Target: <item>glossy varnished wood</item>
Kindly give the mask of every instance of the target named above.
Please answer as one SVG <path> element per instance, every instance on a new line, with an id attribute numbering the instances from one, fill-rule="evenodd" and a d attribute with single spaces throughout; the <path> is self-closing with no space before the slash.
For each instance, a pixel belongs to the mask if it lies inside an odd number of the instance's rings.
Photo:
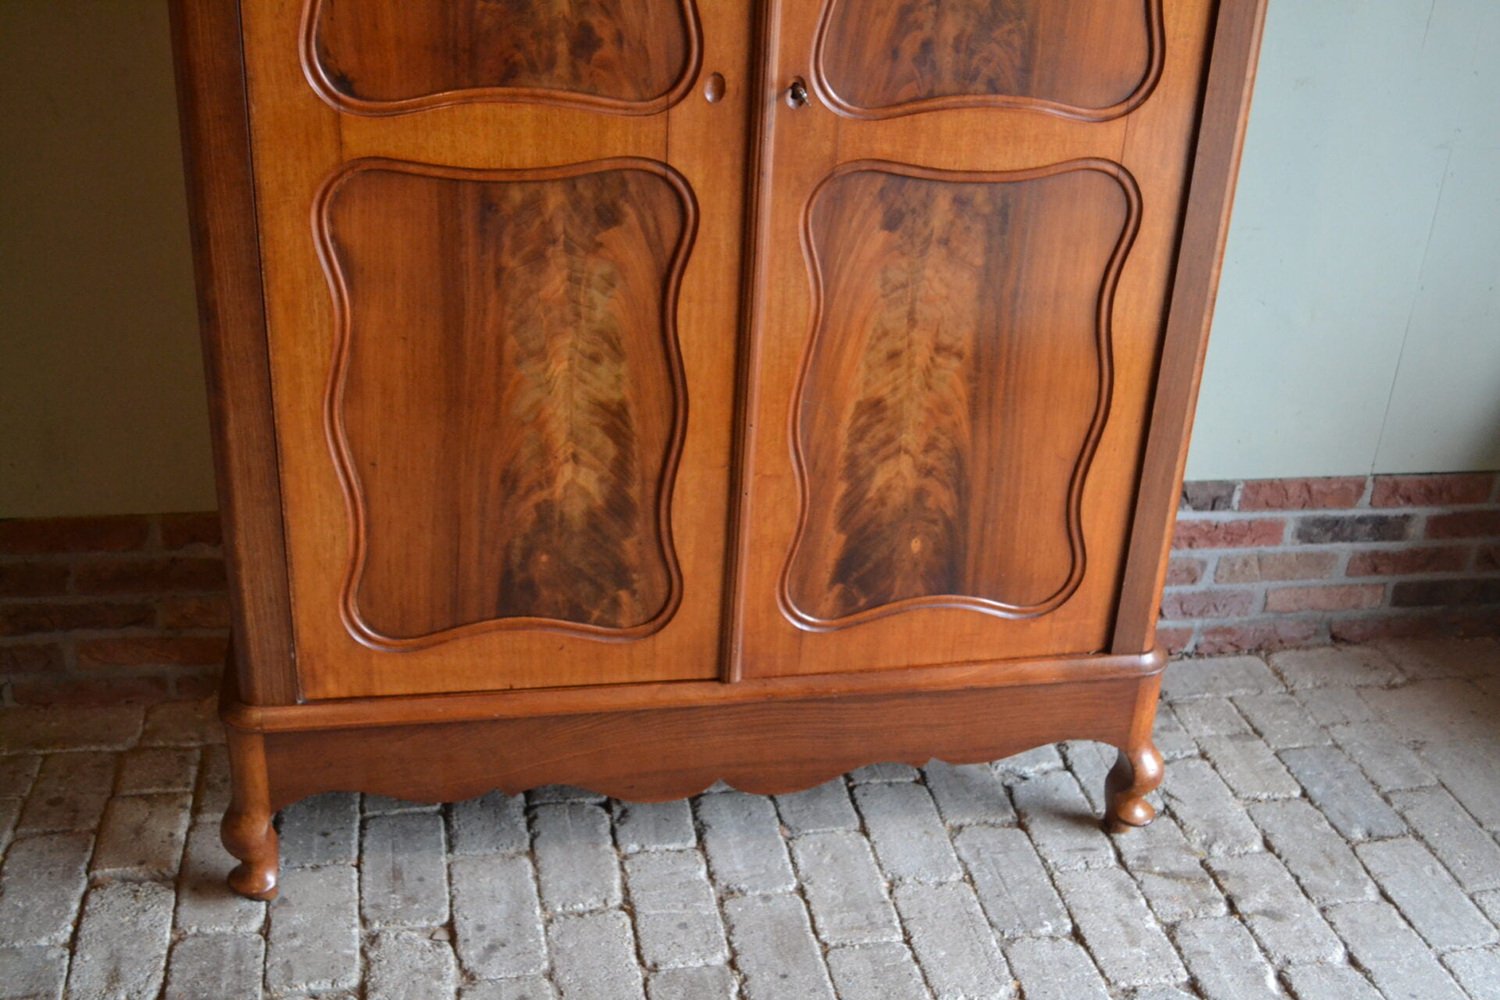
<path id="1" fill-rule="evenodd" d="M 255 214 L 238 11 L 233 4 L 174 0 L 170 7 L 184 154 L 204 360 L 233 627 L 232 665 L 245 696 L 263 704 L 287 704 L 297 699 L 278 462 Z"/>
<path id="2" fill-rule="evenodd" d="M 564 628 L 620 636 L 645 634 L 666 621 L 681 599 L 681 578 L 671 540 L 668 503 L 685 422 L 686 396 L 675 324 L 677 290 L 696 224 L 696 207 L 682 178 L 653 160 L 620 160 L 546 171 L 475 172 L 362 160 L 339 175 L 322 194 L 319 233 L 338 309 L 338 344 L 328 412 L 346 483 L 356 545 L 346 586 L 344 614 L 366 641 L 393 648 L 428 645 L 485 628 Z"/>
<path id="3" fill-rule="evenodd" d="M 619 113 L 653 114 L 681 97 L 692 81 L 702 46 L 694 0 L 402 0 L 309 0 L 303 23 L 303 58 L 309 78 L 328 101 L 344 110 L 367 114 L 396 114 L 456 103 L 492 100 L 576 104 Z"/>
<path id="4" fill-rule="evenodd" d="M 1163 64 L 1161 0 L 824 0 L 813 69 L 826 99 L 841 112 L 860 117 L 883 117 L 959 107 L 1018 107 L 1087 120 L 1103 120 L 1126 113 L 1150 96 Z"/>
<path id="5" fill-rule="evenodd" d="M 1063 602 L 1081 579 L 1085 562 L 1080 511 L 1082 488 L 1110 399 L 1112 295 L 1140 218 L 1135 181 L 1111 163 L 1095 160 L 1002 174 L 961 174 L 864 161 L 841 166 L 814 193 L 804 238 L 814 272 L 814 327 L 798 389 L 794 437 L 802 499 L 801 521 L 782 591 L 789 610 L 810 627 L 847 627 L 877 616 L 923 606 L 962 607 L 1015 617 L 1042 614 Z M 1027 422 L 1038 411 L 1049 414 L 1045 429 Z"/>

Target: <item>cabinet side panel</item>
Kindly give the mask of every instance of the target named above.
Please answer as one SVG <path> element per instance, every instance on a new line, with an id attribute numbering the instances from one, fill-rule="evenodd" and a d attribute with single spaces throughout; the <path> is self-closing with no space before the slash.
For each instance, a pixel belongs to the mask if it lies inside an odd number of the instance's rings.
<path id="1" fill-rule="evenodd" d="M 1180 246 L 1142 476 L 1112 648 L 1116 652 L 1144 651 L 1152 647 L 1175 517 L 1221 267 L 1264 20 L 1266 0 L 1225 0 L 1220 8 L 1213 41 L 1199 137 L 1193 163 L 1184 229 Z"/>
<path id="2" fill-rule="evenodd" d="M 229 573 L 238 689 L 247 703 L 285 704 L 297 701 L 276 439 L 273 417 L 251 167 L 238 5 L 218 0 L 172 0 L 171 9 L 181 123 L 217 481 Z"/>

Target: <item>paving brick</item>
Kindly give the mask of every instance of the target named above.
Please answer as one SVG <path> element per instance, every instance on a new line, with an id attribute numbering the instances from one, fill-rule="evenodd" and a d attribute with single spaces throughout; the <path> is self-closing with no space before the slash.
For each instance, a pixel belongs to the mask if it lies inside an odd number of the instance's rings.
<path id="1" fill-rule="evenodd" d="M 172 949 L 167 971 L 164 1000 L 259 1000 L 262 996 L 262 982 L 265 942 L 259 934 L 200 934 L 180 939 Z"/>
<path id="2" fill-rule="evenodd" d="M 1280 690 L 1280 682 L 1261 659 L 1248 656 L 1228 656 L 1181 660 L 1170 664 L 1165 674 L 1162 694 L 1170 703 L 1210 695 L 1226 696 L 1248 694 Z"/>
<path id="3" fill-rule="evenodd" d="M 786 892 L 794 887 L 795 879 L 781 834 L 776 812 L 769 799 L 737 792 L 700 796 L 696 803 L 697 814 L 703 825 L 702 840 L 714 880 L 724 891 L 740 893 Z"/>
<path id="4" fill-rule="evenodd" d="M 280 821 L 280 847 L 283 867 L 306 867 L 330 864 L 352 864 L 356 860 L 359 831 L 359 800 L 357 795 L 346 793 L 327 793 L 302 800 L 282 810 Z"/>
<path id="5" fill-rule="evenodd" d="M 1279 966 L 1341 961 L 1344 957 L 1344 947 L 1314 906 L 1299 888 L 1281 861 L 1269 854 L 1259 853 L 1211 861 L 1210 865 L 1239 916 L 1275 963 Z"/>
<path id="6" fill-rule="evenodd" d="M 1151 918 L 1144 899 L 1129 876 L 1119 868 L 1058 872 L 1057 885 L 1093 958 L 1112 985 L 1119 987 L 1179 982 L 1188 977 L 1169 940 Z"/>
<path id="7" fill-rule="evenodd" d="M 146 711 L 139 742 L 144 746 L 197 746 L 223 743 L 223 725 L 218 716 L 218 700 L 216 696 L 195 700 L 166 702 L 150 706 Z"/>
<path id="8" fill-rule="evenodd" d="M 1260 833 L 1247 815 L 1244 806 L 1236 800 L 1224 782 L 1205 760 L 1189 759 L 1167 763 L 1162 794 L 1170 814 L 1177 821 L 1190 844 L 1211 856 L 1243 853 L 1260 849 L 1262 844 Z"/>
<path id="9" fill-rule="evenodd" d="M 162 988 L 170 936 L 174 896 L 170 887 L 150 882 L 116 882 L 91 889 L 80 918 L 66 990 L 71 998 L 109 997 L 118 1000 L 155 1000 Z"/>
<path id="10" fill-rule="evenodd" d="M 457 965 L 452 948 L 446 940 L 437 940 L 419 932 L 386 930 L 372 937 L 366 946 L 366 988 L 368 996 L 376 998 L 385 997 L 402 1000 L 453 1000 L 457 985 Z"/>
<path id="11" fill-rule="evenodd" d="M 65 948 L 41 946 L 0 947 L 0 996 L 8 1000 L 57 1000 L 62 994 L 68 963 L 68 953 Z"/>
<path id="12" fill-rule="evenodd" d="M 849 773 L 848 777 L 851 783 L 856 784 L 887 782 L 903 782 L 916 781 L 920 776 L 918 770 L 910 765 L 901 763 L 888 763 L 882 762 L 858 768 Z"/>
<path id="13" fill-rule="evenodd" d="M 147 747 L 127 751 L 120 758 L 116 792 L 123 795 L 147 793 L 191 792 L 194 787 L 198 766 L 199 751 L 195 748 L 169 748 Z"/>
<path id="14" fill-rule="evenodd" d="M 1157 985 L 1145 987 L 1130 993 L 1131 1000 L 1200 1000 L 1199 995 L 1174 986 Z"/>
<path id="15" fill-rule="evenodd" d="M 188 835 L 177 890 L 176 928 L 190 934 L 205 934 L 217 932 L 257 932 L 264 926 L 266 904 L 239 896 L 226 888 L 225 879 L 237 862 L 223 849 L 217 823 L 200 823 L 191 828 Z"/>
<path id="16" fill-rule="evenodd" d="M 1027 779 L 1049 771 L 1062 769 L 1065 765 L 1056 745 L 1046 744 L 995 762 L 992 765 L 1002 782 L 1009 784 L 1018 780 Z"/>
<path id="17" fill-rule="evenodd" d="M 1435 775 L 1416 753 L 1403 743 L 1391 727 L 1378 721 L 1328 727 L 1340 749 L 1353 760 L 1376 787 L 1385 792 L 1431 786 L 1437 783 Z"/>
<path id="18" fill-rule="evenodd" d="M 1192 737 L 1199 738 L 1211 736 L 1251 734 L 1251 727 L 1228 698 L 1212 696 L 1175 704 L 1174 711 L 1184 728 Z"/>
<path id="19" fill-rule="evenodd" d="M 53 753 L 44 759 L 17 826 L 18 834 L 30 833 L 93 830 L 98 826 L 113 786 L 116 762 L 114 753 Z"/>
<path id="20" fill-rule="evenodd" d="M 1343 688 L 1300 689 L 1295 696 L 1304 709 L 1322 726 L 1357 723 L 1375 720 L 1379 717 L 1362 695 L 1361 689 Z"/>
<path id="21" fill-rule="evenodd" d="M 1105 789 L 1108 774 L 1116 762 L 1118 751 L 1114 747 L 1094 741 L 1071 741 L 1061 745 L 1069 767 L 1085 796 L 1094 815 L 1102 815 L 1105 810 Z"/>
<path id="22" fill-rule="evenodd" d="M 1336 931 L 1346 943 L 1355 960 L 1385 996 L 1413 1000 L 1466 1000 L 1447 973 L 1390 905 L 1383 902 L 1345 903 L 1328 909 L 1328 916 Z"/>
<path id="23" fill-rule="evenodd" d="M 854 809 L 845 780 L 841 777 L 807 790 L 774 797 L 782 822 L 792 836 L 815 832 L 859 829 L 860 819 Z"/>
<path id="24" fill-rule="evenodd" d="M 458 856 L 517 853 L 529 850 L 531 844 L 524 811 L 525 801 L 523 796 L 509 796 L 499 792 L 492 792 L 482 797 L 455 803 L 449 809 L 448 821 L 449 847 L 451 854 Z"/>
<path id="25" fill-rule="evenodd" d="M 525 856 L 455 858 L 450 867 L 453 918 L 457 953 L 466 971 L 480 978 L 507 978 L 545 973 L 548 961 L 544 942 L 540 906 L 531 860 Z"/>
<path id="26" fill-rule="evenodd" d="M 648 981 L 648 1000 L 733 1000 L 737 995 L 737 987 L 734 975 L 728 967 L 720 965 L 661 970 L 651 974 Z"/>
<path id="27" fill-rule="evenodd" d="M 1266 743 L 1274 749 L 1328 744 L 1331 739 L 1320 724 L 1316 722 L 1296 698 L 1284 691 L 1263 694 L 1241 696 L 1234 699 L 1236 707 Z"/>
<path id="28" fill-rule="evenodd" d="M 813 1000 L 834 1000 L 833 989 L 805 909 L 799 898 L 785 893 L 742 897 L 725 901 L 724 908 L 738 967 L 743 976 L 745 1000 L 787 1000 L 792 997 Z"/>
<path id="29" fill-rule="evenodd" d="M 223 816 L 230 802 L 231 790 L 227 748 L 221 744 L 202 748 L 199 771 L 195 788 L 193 813 L 195 819 L 211 817 L 216 819 Z"/>
<path id="30" fill-rule="evenodd" d="M 1420 680 L 1394 689 L 1362 691 L 1362 698 L 1377 710 L 1383 719 L 1400 730 L 1407 740 L 1446 742 L 1464 740 L 1488 741 L 1493 738 L 1495 716 L 1500 713 L 1500 704 L 1480 692 L 1473 684 L 1461 679 Z"/>
<path id="31" fill-rule="evenodd" d="M 1259 799 L 1297 797 L 1301 792 L 1301 788 L 1263 740 L 1253 733 L 1235 736 L 1205 737 L 1198 740 L 1204 754 L 1235 794 L 1240 798 Z"/>
<path id="32" fill-rule="evenodd" d="M 1427 788 L 1392 793 L 1392 802 L 1413 829 L 1465 890 L 1470 893 L 1500 888 L 1500 846 L 1474 820 L 1444 788 Z"/>
<path id="33" fill-rule="evenodd" d="M 899 943 L 885 943 L 833 948 L 828 952 L 827 963 L 839 1000 L 928 1000 L 929 995 L 907 946 Z"/>
<path id="34" fill-rule="evenodd" d="M 413 812 L 438 812 L 440 808 L 439 804 L 414 801 L 374 794 L 366 794 L 361 797 L 361 812 L 366 817 L 370 817 Z"/>
<path id="35" fill-rule="evenodd" d="M 1073 775 L 1060 771 L 1043 774 L 1011 787 L 1013 800 L 1022 822 L 1043 859 L 1050 867 L 1062 870 L 1113 865 L 1114 849 L 1108 837 L 1104 835 L 1094 814 Z"/>
<path id="36" fill-rule="evenodd" d="M 1016 813 L 994 769 L 990 765 L 978 764 L 955 766 L 934 760 L 924 770 L 925 781 L 944 822 L 951 826 L 962 826 L 977 823 L 1012 825 L 1017 822 Z"/>
<path id="37" fill-rule="evenodd" d="M 1432 678 L 1454 677 L 1465 678 L 1491 676 L 1500 671 L 1500 641 L 1488 638 L 1470 639 L 1397 639 L 1373 643 L 1399 664 L 1407 674 Z"/>
<path id="38" fill-rule="evenodd" d="M 554 976 L 563 1000 L 645 1000 L 644 983 L 636 958 L 633 938 L 629 922 L 624 914 L 616 910 L 558 917 L 548 926 L 548 938 L 554 958 Z"/>
<path id="39" fill-rule="evenodd" d="M 184 793 L 116 797 L 110 801 L 101 826 L 91 868 L 92 872 L 158 879 L 173 879 L 180 867 L 190 814 L 191 797 Z"/>
<path id="40" fill-rule="evenodd" d="M 968 871 L 982 907 L 996 933 L 1007 938 L 1036 935 L 1059 935 L 1071 932 L 1072 923 L 1031 842 L 1022 831 L 1012 828 L 974 827 L 963 831 L 953 840 Z"/>
<path id="41" fill-rule="evenodd" d="M 1159 752 L 1168 760 L 1180 759 L 1184 757 L 1196 755 L 1198 751 L 1196 744 L 1171 707 L 1163 704 L 1158 706 L 1154 725 L 1153 740 Z"/>
<path id="42" fill-rule="evenodd" d="M 1268 802 L 1250 806 L 1250 813 L 1274 851 L 1283 861 L 1311 900 L 1320 906 L 1375 898 L 1378 891 L 1348 845 L 1333 829 L 1322 815 L 1307 802 L 1299 799 L 1280 802 Z"/>
<path id="43" fill-rule="evenodd" d="M 1294 689 L 1333 686 L 1382 686 L 1402 681 L 1403 675 L 1391 660 L 1374 647 L 1336 645 L 1309 649 L 1284 651 L 1271 654 L 1268 659 L 1272 668 L 1284 678 L 1288 687 Z"/>
<path id="44" fill-rule="evenodd" d="M 801 836 L 793 842 L 793 855 L 819 938 L 829 945 L 867 944 L 901 940 L 901 932 L 881 874 L 865 838 L 853 832 L 832 831 Z"/>
<path id="45" fill-rule="evenodd" d="M 393 927 L 436 926 L 447 922 L 449 913 L 447 875 L 442 818 L 438 814 L 410 813 L 372 817 L 365 822 L 361 855 L 361 914 L 366 924 L 372 928 Z"/>
<path id="46" fill-rule="evenodd" d="M 478 982 L 464 988 L 460 994 L 460 1000 L 557 1000 L 557 992 L 551 981 L 541 976 L 527 976 L 519 978 Z"/>
<path id="47" fill-rule="evenodd" d="M 1284 996 L 1272 968 L 1261 954 L 1249 933 L 1240 922 L 1230 917 L 1212 917 L 1185 921 L 1175 928 L 1175 938 L 1182 957 L 1204 997 L 1210 1000 L 1258 1000 L 1262 998 Z"/>
<path id="48" fill-rule="evenodd" d="M 15 824 L 19 816 L 22 800 L 15 798 L 0 798 L 0 855 L 8 847 Z"/>
<path id="49" fill-rule="evenodd" d="M 30 790 L 37 776 L 42 758 L 36 754 L 19 754 L 15 755 L 0 757 L 0 797 L 24 798 Z"/>
<path id="50" fill-rule="evenodd" d="M 1449 791 L 1487 830 L 1500 831 L 1500 783 L 1495 780 L 1494 772 L 1495 756 L 1493 743 L 1465 741 L 1463 742 L 1430 744 L 1423 748 L 1422 756 Z"/>
<path id="51" fill-rule="evenodd" d="M 529 806 L 551 803 L 580 802 L 598 804 L 606 801 L 606 796 L 582 788 L 566 785 L 548 785 L 529 790 L 524 794 Z"/>
<path id="52" fill-rule="evenodd" d="M 1285 975 L 1298 1000 L 1385 1000 L 1361 973 L 1346 965 L 1315 965 L 1289 969 Z"/>
<path id="53" fill-rule="evenodd" d="M 341 989 L 355 986 L 359 980 L 360 966 L 356 872 L 351 867 L 333 866 L 311 869 L 283 869 L 279 894 L 269 907 L 266 966 L 266 985 L 269 990 L 282 992 Z"/>
<path id="54" fill-rule="evenodd" d="M 1223 915 L 1226 911 L 1225 899 L 1201 863 L 1202 855 L 1188 844 L 1180 829 L 1170 817 L 1161 816 L 1149 825 L 1115 840 L 1125 867 L 1134 876 L 1151 908 L 1159 920 L 1170 924 L 1186 918 Z"/>
<path id="55" fill-rule="evenodd" d="M 578 912 L 619 905 L 621 898 L 619 864 L 614 848 L 607 814 L 599 805 L 571 802 L 537 806 L 533 815 L 534 851 L 543 904 L 551 912 Z"/>
<path id="56" fill-rule="evenodd" d="M 1035 938 L 1016 941 L 1007 947 L 1010 965 L 1020 984 L 1026 1000 L 1108 1000 L 1108 993 L 1104 982 L 1087 953 L 1073 941 L 1064 939 Z"/>
<path id="57" fill-rule="evenodd" d="M 54 833 L 15 839 L 11 845 L 0 868 L 0 941 L 10 945 L 27 944 L 49 945 L 66 944 L 72 936 L 73 922 L 86 887 L 86 870 L 93 846 L 91 835 L 76 833 Z"/>
<path id="58" fill-rule="evenodd" d="M 641 956 L 646 966 L 653 969 L 720 964 L 728 960 L 727 946 L 713 891 L 702 859 L 695 850 L 636 854 L 625 861 L 625 869 Z"/>
<path id="59" fill-rule="evenodd" d="M 1283 750 L 1280 757 L 1305 789 L 1309 798 L 1345 838 L 1353 841 L 1400 836 L 1407 832 L 1405 823 L 1380 797 L 1371 784 L 1342 751 L 1331 747 L 1314 747 Z"/>
<path id="60" fill-rule="evenodd" d="M 1500 941 L 1500 934 L 1469 900 L 1452 877 L 1423 845 L 1413 839 L 1404 838 L 1382 842 L 1362 844 L 1355 847 L 1356 853 L 1388 897 L 1429 945 L 1441 951 L 1482 946 Z"/>
<path id="61" fill-rule="evenodd" d="M 961 870 L 932 798 L 924 786 L 905 783 L 885 783 L 857 786 L 853 791 L 882 870 L 895 881 L 943 882 L 961 878 Z"/>
<path id="62" fill-rule="evenodd" d="M 1500 949 L 1489 948 L 1481 950 L 1461 951 L 1447 955 L 1442 959 L 1449 971 L 1473 1000 L 1500 1000 Z"/>
<path id="63" fill-rule="evenodd" d="M 616 802 L 614 809 L 614 836 L 619 849 L 626 854 L 654 850 L 681 850 L 695 847 L 697 842 L 690 803 L 684 799 L 653 803 L 634 803 Z"/>
<path id="64" fill-rule="evenodd" d="M 938 1000 L 976 1000 L 1014 995 L 1010 971 L 972 890 L 964 882 L 937 885 L 906 884 L 895 888 L 895 900 L 917 957 Z"/>

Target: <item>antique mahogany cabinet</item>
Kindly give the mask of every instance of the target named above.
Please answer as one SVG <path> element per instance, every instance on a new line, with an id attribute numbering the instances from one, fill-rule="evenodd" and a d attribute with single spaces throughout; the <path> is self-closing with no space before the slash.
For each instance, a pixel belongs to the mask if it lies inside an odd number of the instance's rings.
<path id="1" fill-rule="evenodd" d="M 874 761 L 983 761 L 1066 738 L 1118 746 L 1106 820 L 1116 829 L 1148 823 L 1163 767 L 1150 738 L 1163 661 L 1153 627 L 1257 49 L 1264 0 L 174 0 L 174 31 L 235 628 L 224 694 L 234 793 L 223 827 L 239 893 L 268 898 L 277 890 L 276 810 L 308 794 L 343 789 L 438 801 L 564 782 L 633 800 L 686 796 L 719 779 L 755 793 L 793 790 Z"/>

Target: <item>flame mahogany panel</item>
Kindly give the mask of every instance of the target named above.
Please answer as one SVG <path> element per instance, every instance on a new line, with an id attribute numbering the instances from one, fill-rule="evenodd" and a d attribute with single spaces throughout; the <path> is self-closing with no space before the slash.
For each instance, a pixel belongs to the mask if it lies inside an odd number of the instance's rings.
<path id="1" fill-rule="evenodd" d="M 695 72 L 701 47 L 697 14 L 689 0 L 311 0 L 304 16 L 303 59 L 309 79 L 327 101 L 344 110 L 368 114 L 389 114 L 466 101 L 500 100 L 582 104 L 627 113 L 655 113 L 681 97 Z"/>
<path id="2" fill-rule="evenodd" d="M 1139 196 L 1124 169 L 1105 161 L 1087 160 L 1010 174 L 957 174 L 879 163 L 851 163 L 820 185 L 808 210 L 806 240 L 815 286 L 816 320 L 799 391 L 794 430 L 803 503 L 800 527 L 783 580 L 783 598 L 793 616 L 807 627 L 836 627 L 915 606 L 965 607 L 1012 616 L 1039 615 L 1064 601 L 1082 577 L 1085 556 L 1079 516 L 1083 481 L 1105 419 L 1112 375 L 1109 324 L 1114 288 L 1139 219 Z"/>
<path id="3" fill-rule="evenodd" d="M 862 117 L 882 117 L 961 106 L 1004 106 L 1027 107 L 1087 120 L 1103 120 L 1124 114 L 1144 100 L 1154 87 L 1163 66 L 1162 11 L 1157 0 L 826 0 L 816 42 L 815 74 L 831 105 L 844 113 Z"/>
<path id="4" fill-rule="evenodd" d="M 618 638 L 649 633 L 668 620 L 680 597 L 681 581 L 670 537 L 669 495 L 684 428 L 685 390 L 673 319 L 677 285 L 696 220 L 684 181 L 652 161 L 619 160 L 547 171 L 479 172 L 365 160 L 337 176 L 324 192 L 320 232 L 336 305 L 340 341 L 329 392 L 330 433 L 349 501 L 356 550 L 343 594 L 346 622 L 361 640 L 379 646 L 426 645 L 478 628 L 558 626 Z"/>

